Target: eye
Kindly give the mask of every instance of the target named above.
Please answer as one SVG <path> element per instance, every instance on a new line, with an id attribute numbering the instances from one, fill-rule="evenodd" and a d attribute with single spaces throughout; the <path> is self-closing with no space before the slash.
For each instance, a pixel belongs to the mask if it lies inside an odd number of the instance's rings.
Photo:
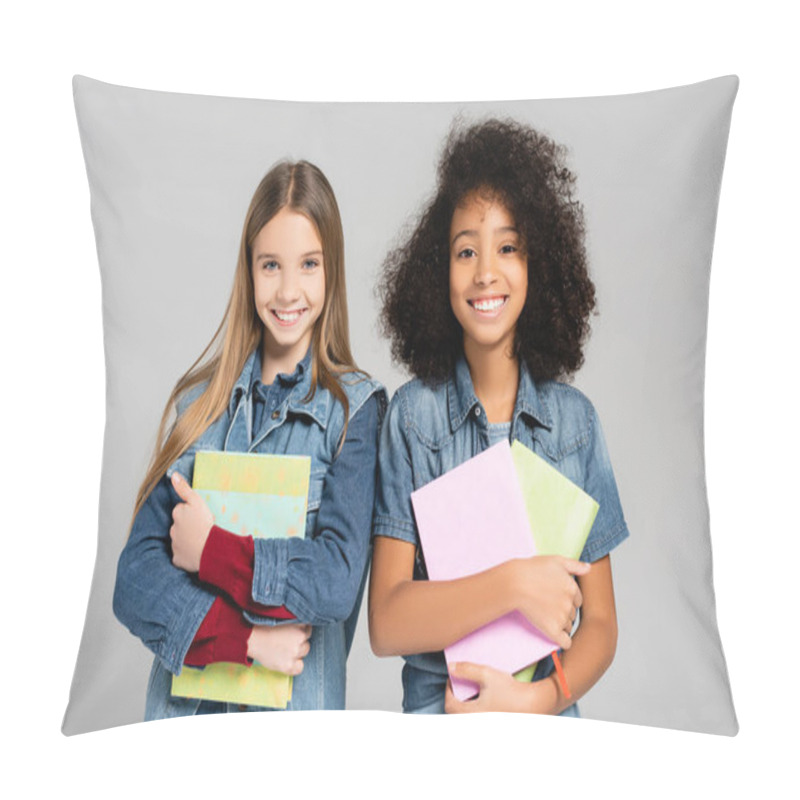
<path id="1" fill-rule="evenodd" d="M 319 261 L 312 258 L 310 258 L 303 261 L 302 268 L 304 270 L 312 270 L 319 266 Z"/>
<path id="2" fill-rule="evenodd" d="M 518 252 L 518 247 L 513 244 L 504 244 L 500 249 L 500 254 L 512 254 Z"/>
<path id="3" fill-rule="evenodd" d="M 262 268 L 264 271 L 271 272 L 277 271 L 279 268 L 278 262 L 274 260 L 264 260 L 262 263 Z"/>
<path id="4" fill-rule="evenodd" d="M 465 247 L 457 253 L 457 258 L 464 259 L 472 258 L 476 256 L 476 252 L 473 248 L 469 247 Z"/>

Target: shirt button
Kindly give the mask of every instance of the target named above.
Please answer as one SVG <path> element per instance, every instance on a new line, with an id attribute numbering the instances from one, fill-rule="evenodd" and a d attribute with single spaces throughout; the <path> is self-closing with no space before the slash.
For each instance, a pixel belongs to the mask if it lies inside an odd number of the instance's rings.
<path id="1" fill-rule="evenodd" d="M 276 408 L 276 410 L 272 412 L 271 417 L 273 419 L 277 419 L 280 415 L 279 409 L 278 411 Z"/>
<path id="2" fill-rule="evenodd" d="M 480 417 L 481 415 L 481 411 L 480 407 L 476 407 L 474 412 L 476 417 Z"/>
<path id="3" fill-rule="evenodd" d="M 238 710 L 241 712 L 245 712 L 247 709 L 247 705 L 243 704 L 239 704 L 238 706 Z"/>

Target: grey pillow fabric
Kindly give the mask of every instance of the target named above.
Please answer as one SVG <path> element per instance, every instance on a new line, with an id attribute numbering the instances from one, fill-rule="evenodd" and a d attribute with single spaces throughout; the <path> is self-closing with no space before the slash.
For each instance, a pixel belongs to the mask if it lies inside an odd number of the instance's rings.
<path id="1" fill-rule="evenodd" d="M 439 150 L 455 116 L 474 122 L 495 115 L 530 124 L 568 148 L 568 163 L 577 176 L 577 196 L 585 207 L 590 268 L 599 299 L 585 362 L 574 383 L 592 399 L 602 421 L 631 537 L 612 557 L 620 635 L 614 664 L 580 704 L 585 717 L 732 735 L 738 730 L 715 614 L 703 448 L 703 392 L 709 276 L 720 185 L 737 78 L 728 76 L 685 87 L 625 96 L 537 101 L 415 104 L 295 103 L 172 94 L 119 87 L 78 76 L 74 81 L 75 104 L 91 194 L 91 207 L 102 279 L 107 399 L 97 558 L 86 621 L 63 730 L 73 734 L 141 720 L 151 654 L 113 618 L 111 603 L 117 558 L 126 538 L 136 491 L 149 461 L 163 405 L 175 381 L 195 359 L 219 325 L 230 290 L 242 223 L 254 187 L 273 163 L 282 158 L 308 159 L 322 168 L 334 188 L 344 222 L 351 335 L 356 362 L 393 391 L 408 378 L 390 362 L 388 342 L 378 335 L 375 287 L 382 260 L 433 191 Z M 360 709 L 400 709 L 400 660 L 378 660 L 369 651 L 364 609 L 348 669 L 348 707 Z"/>

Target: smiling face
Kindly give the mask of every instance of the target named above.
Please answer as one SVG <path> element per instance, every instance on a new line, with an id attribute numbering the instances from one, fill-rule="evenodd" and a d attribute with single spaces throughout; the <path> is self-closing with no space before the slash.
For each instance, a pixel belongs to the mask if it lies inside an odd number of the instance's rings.
<path id="1" fill-rule="evenodd" d="M 252 247 L 252 274 L 256 311 L 263 325 L 262 345 L 264 362 L 272 361 L 269 373 L 292 372 L 296 364 L 301 361 L 311 343 L 314 326 L 322 312 L 325 300 L 325 275 L 322 244 L 316 226 L 305 216 L 284 206 L 257 234 Z"/>
<path id="2" fill-rule="evenodd" d="M 469 360 L 470 352 L 498 349 L 508 356 L 512 354 L 517 321 L 525 304 L 528 282 L 527 260 L 520 234 L 508 209 L 498 200 L 488 200 L 477 193 L 470 193 L 455 209 L 450 228 L 450 302 L 454 313 L 463 330 L 465 352 Z"/>

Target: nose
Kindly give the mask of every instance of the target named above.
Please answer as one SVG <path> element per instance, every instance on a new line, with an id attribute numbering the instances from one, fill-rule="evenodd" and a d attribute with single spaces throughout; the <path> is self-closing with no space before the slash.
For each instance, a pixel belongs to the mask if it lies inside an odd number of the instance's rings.
<path id="1" fill-rule="evenodd" d="M 474 281 L 477 286 L 486 286 L 492 284 L 496 279 L 496 273 L 494 255 L 493 253 L 484 251 L 476 258 Z"/>
<path id="2" fill-rule="evenodd" d="M 281 272 L 281 276 L 277 294 L 277 298 L 281 304 L 289 304 L 299 299 L 300 293 L 300 288 L 299 277 L 293 269 L 286 269 Z"/>

